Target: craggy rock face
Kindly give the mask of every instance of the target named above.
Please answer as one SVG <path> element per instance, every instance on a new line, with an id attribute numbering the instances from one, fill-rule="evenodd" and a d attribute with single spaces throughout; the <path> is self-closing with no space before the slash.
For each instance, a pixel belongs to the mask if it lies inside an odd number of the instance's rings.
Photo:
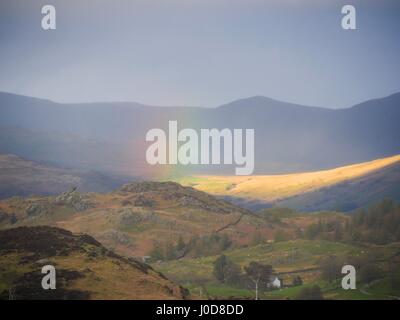
<path id="1" fill-rule="evenodd" d="M 57 228 L 42 226 L 36 227 L 22 227 L 0 231 L 0 286 L 7 289 L 0 291 L 0 299 L 184 299 L 188 297 L 188 292 L 179 286 L 174 284 L 149 266 L 133 259 L 126 259 L 108 250 L 93 238 L 87 235 L 75 235 L 69 231 Z M 44 265 L 53 265 L 56 270 L 57 290 L 44 290 L 41 286 L 41 282 L 44 275 L 40 271 Z"/>
<path id="2" fill-rule="evenodd" d="M 64 205 L 68 206 L 72 208 L 76 211 L 83 211 L 88 209 L 93 205 L 83 198 L 83 196 L 74 188 L 56 197 L 55 201 L 53 202 L 58 205 Z"/>
<path id="3" fill-rule="evenodd" d="M 184 189 L 186 189 L 177 183 L 173 182 L 153 182 L 149 181 L 151 182 L 137 182 L 126 184 L 120 188 L 121 191 L 137 193 L 143 192 L 156 191 L 175 191 Z"/>

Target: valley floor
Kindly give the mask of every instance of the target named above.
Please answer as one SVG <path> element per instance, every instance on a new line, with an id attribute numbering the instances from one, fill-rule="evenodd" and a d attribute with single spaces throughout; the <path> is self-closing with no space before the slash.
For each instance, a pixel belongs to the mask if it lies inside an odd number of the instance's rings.
<path id="1" fill-rule="evenodd" d="M 381 262 L 400 252 L 400 242 L 384 246 L 370 245 L 352 245 L 334 242 L 315 240 L 294 240 L 260 245 L 239 249 L 230 250 L 223 253 L 235 263 L 242 267 L 253 261 L 269 264 L 273 266 L 276 274 L 282 279 L 284 284 L 281 289 L 261 291 L 260 299 L 296 299 L 302 289 L 318 285 L 321 289 L 325 299 L 364 300 L 397 299 L 400 294 L 400 290 L 393 290 L 389 283 L 388 275 L 367 284 L 359 280 L 355 290 L 344 290 L 341 286 L 341 282 L 337 280 L 330 282 L 322 279 L 321 275 L 322 271 L 319 263 L 323 258 L 333 255 L 344 258 L 351 256 L 360 258 L 373 254 L 378 257 Z M 153 267 L 188 289 L 194 294 L 208 298 L 227 299 L 254 299 L 255 293 L 253 288 L 245 288 L 219 282 L 213 275 L 213 264 L 218 256 L 212 256 L 196 259 L 184 259 L 153 264 Z M 299 275 L 302 279 L 304 284 L 297 286 L 292 286 L 291 281 L 293 277 Z M 400 280 L 400 272 L 395 276 Z"/>

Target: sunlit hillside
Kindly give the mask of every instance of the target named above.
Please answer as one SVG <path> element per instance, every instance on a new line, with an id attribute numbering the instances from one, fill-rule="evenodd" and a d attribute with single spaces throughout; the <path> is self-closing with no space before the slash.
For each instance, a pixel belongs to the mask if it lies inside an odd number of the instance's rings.
<path id="1" fill-rule="evenodd" d="M 294 174 L 276 175 L 238 176 L 192 176 L 183 178 L 179 180 L 180 184 L 191 186 L 202 191 L 221 196 L 228 196 L 251 200 L 270 202 L 303 194 L 315 191 L 342 183 L 348 181 L 360 178 L 400 162 L 400 155 L 388 157 L 367 162 L 322 171 L 298 173 Z"/>

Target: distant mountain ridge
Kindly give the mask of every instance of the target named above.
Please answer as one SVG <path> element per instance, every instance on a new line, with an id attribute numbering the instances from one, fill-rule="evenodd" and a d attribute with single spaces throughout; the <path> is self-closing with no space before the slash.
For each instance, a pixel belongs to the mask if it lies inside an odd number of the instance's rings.
<path id="1" fill-rule="evenodd" d="M 326 169 L 370 160 L 400 153 L 400 144 L 398 124 L 400 120 L 400 92 L 384 98 L 367 101 L 347 109 L 330 109 L 303 106 L 262 97 L 255 97 L 238 100 L 215 108 L 183 107 L 165 107 L 147 106 L 136 103 L 108 103 L 62 104 L 40 99 L 0 93 L 0 153 L 13 153 L 26 158 L 46 162 L 50 156 L 53 162 L 74 167 L 108 170 L 125 174 L 149 176 L 155 168 L 148 166 L 145 160 L 145 135 L 148 130 L 154 128 L 167 129 L 168 120 L 177 120 L 179 128 L 251 128 L 255 130 L 255 174 L 283 173 Z M 187 171 L 194 173 L 213 173 L 231 174 L 234 167 L 226 166 L 187 166 Z M 26 146 L 26 135 L 30 142 Z"/>

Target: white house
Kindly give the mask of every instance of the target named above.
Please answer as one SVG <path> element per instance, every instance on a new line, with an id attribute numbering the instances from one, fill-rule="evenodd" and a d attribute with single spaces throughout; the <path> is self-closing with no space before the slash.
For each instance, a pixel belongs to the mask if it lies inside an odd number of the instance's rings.
<path id="1" fill-rule="evenodd" d="M 274 278 L 271 282 L 271 284 L 270 282 L 272 288 L 280 289 L 281 287 L 281 281 L 278 277 L 274 277 Z"/>

